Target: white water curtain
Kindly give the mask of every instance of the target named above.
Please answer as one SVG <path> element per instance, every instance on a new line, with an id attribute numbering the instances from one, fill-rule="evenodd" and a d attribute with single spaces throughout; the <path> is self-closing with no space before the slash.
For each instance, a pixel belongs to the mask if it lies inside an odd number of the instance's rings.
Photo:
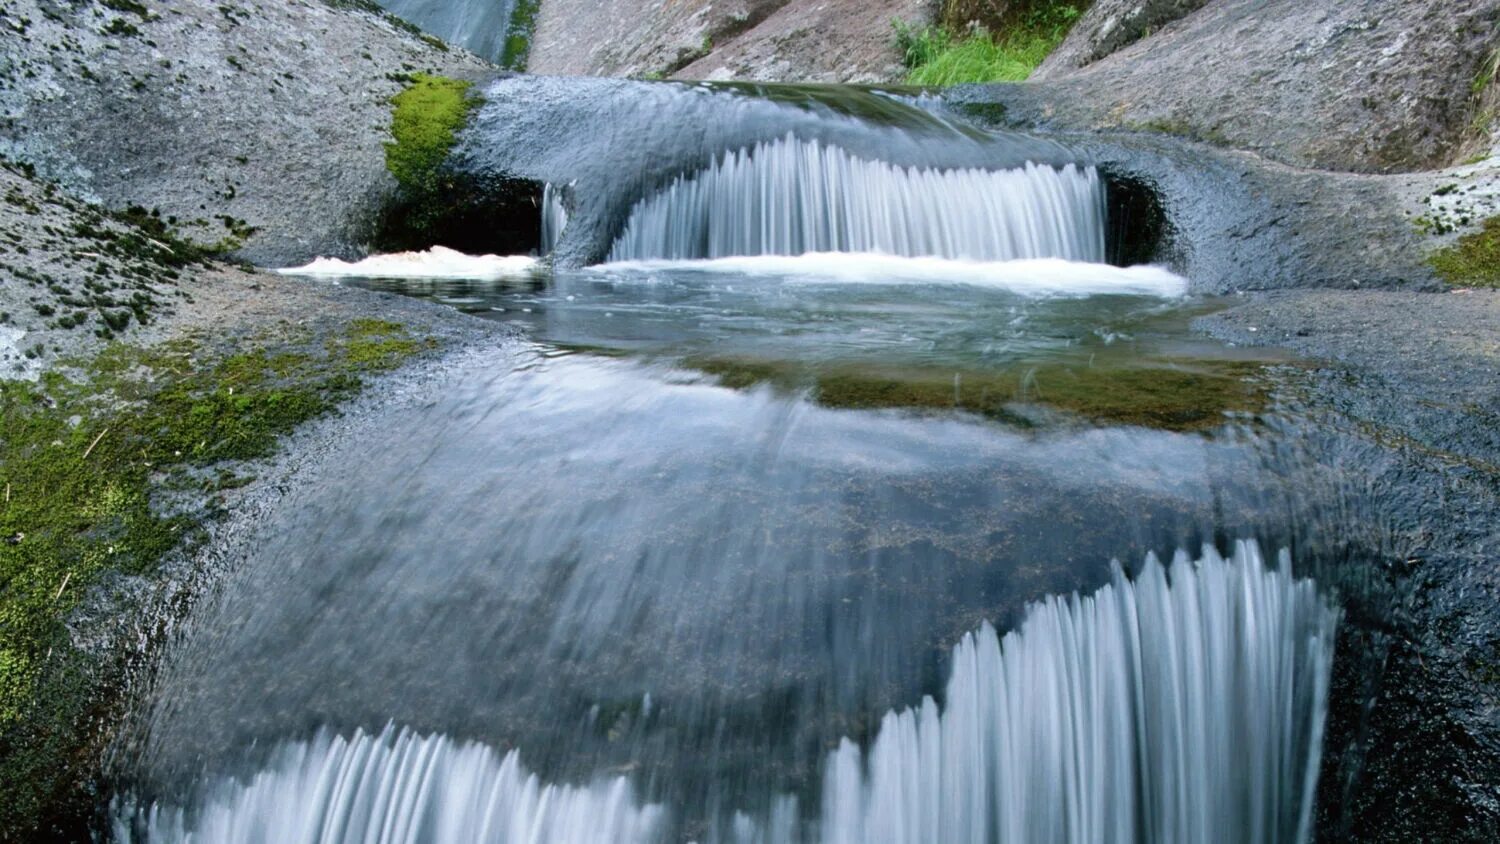
<path id="1" fill-rule="evenodd" d="M 1031 164 L 1008 170 L 904 168 L 881 161 L 856 158 L 840 148 L 790 137 L 729 153 L 702 172 L 676 179 L 665 190 L 637 202 L 610 253 L 610 261 L 713 258 L 744 255 L 797 255 L 812 252 L 866 252 L 988 261 L 1047 258 L 1094 262 L 1105 261 L 1105 193 L 1096 169 L 1069 164 L 1061 168 Z"/>

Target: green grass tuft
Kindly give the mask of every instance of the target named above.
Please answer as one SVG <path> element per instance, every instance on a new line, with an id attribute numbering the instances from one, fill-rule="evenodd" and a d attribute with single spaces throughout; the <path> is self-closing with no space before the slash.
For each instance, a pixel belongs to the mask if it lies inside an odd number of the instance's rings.
<path id="1" fill-rule="evenodd" d="M 910 70 L 907 81 L 911 84 L 925 86 L 944 86 L 967 83 L 1025 80 L 1062 41 L 1081 13 L 1079 7 L 1071 3 L 1054 3 L 1037 8 L 1003 31 L 992 34 L 979 28 L 962 37 L 935 25 L 918 29 L 894 20 L 897 43 Z"/>
<path id="2" fill-rule="evenodd" d="M 1463 236 L 1455 244 L 1431 254 L 1429 261 L 1434 270 L 1447 282 L 1456 286 L 1500 287 L 1500 215 L 1486 219 L 1482 224 L 1480 231 Z"/>
<path id="3" fill-rule="evenodd" d="M 394 108 L 392 130 L 395 141 L 386 144 L 386 162 L 388 168 L 402 186 L 413 191 L 426 190 L 435 180 L 435 175 L 455 143 L 457 132 L 463 127 L 477 102 L 469 97 L 472 82 L 416 73 L 407 88 L 392 99 Z"/>

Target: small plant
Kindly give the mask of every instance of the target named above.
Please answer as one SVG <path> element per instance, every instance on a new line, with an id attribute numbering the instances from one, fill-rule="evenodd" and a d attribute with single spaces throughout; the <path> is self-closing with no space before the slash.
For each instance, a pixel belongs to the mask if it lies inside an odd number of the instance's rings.
<path id="1" fill-rule="evenodd" d="M 103 30 L 104 34 L 115 35 L 126 37 L 132 37 L 141 35 L 139 29 L 122 18 L 114 18 L 110 22 Z"/>
<path id="2" fill-rule="evenodd" d="M 942 27 L 930 26 L 919 29 L 899 20 L 893 22 L 897 45 L 910 72 L 907 81 L 913 85 L 942 86 L 965 83 L 1025 80 L 1061 42 L 1081 14 L 1080 7 L 1072 3 L 1047 2 L 1037 5 L 1004 29 L 993 34 L 981 27 L 974 27 L 961 37 Z"/>
<path id="3" fill-rule="evenodd" d="M 521 71 L 525 70 L 528 59 L 531 39 L 534 33 L 540 0 L 517 0 L 512 13 L 499 62 L 500 66 L 508 70 Z"/>

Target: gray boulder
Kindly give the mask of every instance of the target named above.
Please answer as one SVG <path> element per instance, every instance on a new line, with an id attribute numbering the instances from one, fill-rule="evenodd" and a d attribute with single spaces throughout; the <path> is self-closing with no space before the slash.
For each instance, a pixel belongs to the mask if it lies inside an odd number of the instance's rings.
<path id="1" fill-rule="evenodd" d="M 11 0 L 5 25 L 14 31 L 0 41 L 0 156 L 33 164 L 41 175 L 109 206 L 141 205 L 177 219 L 184 235 L 209 244 L 250 231 L 240 256 L 266 265 L 300 262 L 317 254 L 357 252 L 369 222 L 396 185 L 385 169 L 383 143 L 390 140 L 391 96 L 401 90 L 403 72 L 479 75 L 488 65 L 464 51 L 449 49 L 374 8 L 340 8 L 315 0 L 146 0 L 138 9 L 128 2 L 61 4 L 45 0 Z"/>

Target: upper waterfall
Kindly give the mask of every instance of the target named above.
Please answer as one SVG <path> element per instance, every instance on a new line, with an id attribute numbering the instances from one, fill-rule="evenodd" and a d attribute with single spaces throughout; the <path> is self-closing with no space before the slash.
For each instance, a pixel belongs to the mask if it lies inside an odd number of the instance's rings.
<path id="1" fill-rule="evenodd" d="M 516 8 L 516 0 L 377 0 L 390 13 L 447 41 L 465 48 L 490 61 L 507 64 L 512 57 L 507 55 L 507 42 Z"/>
<path id="2" fill-rule="evenodd" d="M 855 157 L 839 147 L 788 137 L 727 153 L 701 172 L 678 177 L 665 189 L 636 203 L 609 254 L 610 261 L 711 258 L 745 255 L 797 255 L 812 252 L 866 252 L 988 261 L 1045 258 L 1098 262 L 1105 261 L 1105 187 L 1095 168 L 1068 164 L 1058 168 L 1033 164 L 1009 170 L 911 168 Z"/>

